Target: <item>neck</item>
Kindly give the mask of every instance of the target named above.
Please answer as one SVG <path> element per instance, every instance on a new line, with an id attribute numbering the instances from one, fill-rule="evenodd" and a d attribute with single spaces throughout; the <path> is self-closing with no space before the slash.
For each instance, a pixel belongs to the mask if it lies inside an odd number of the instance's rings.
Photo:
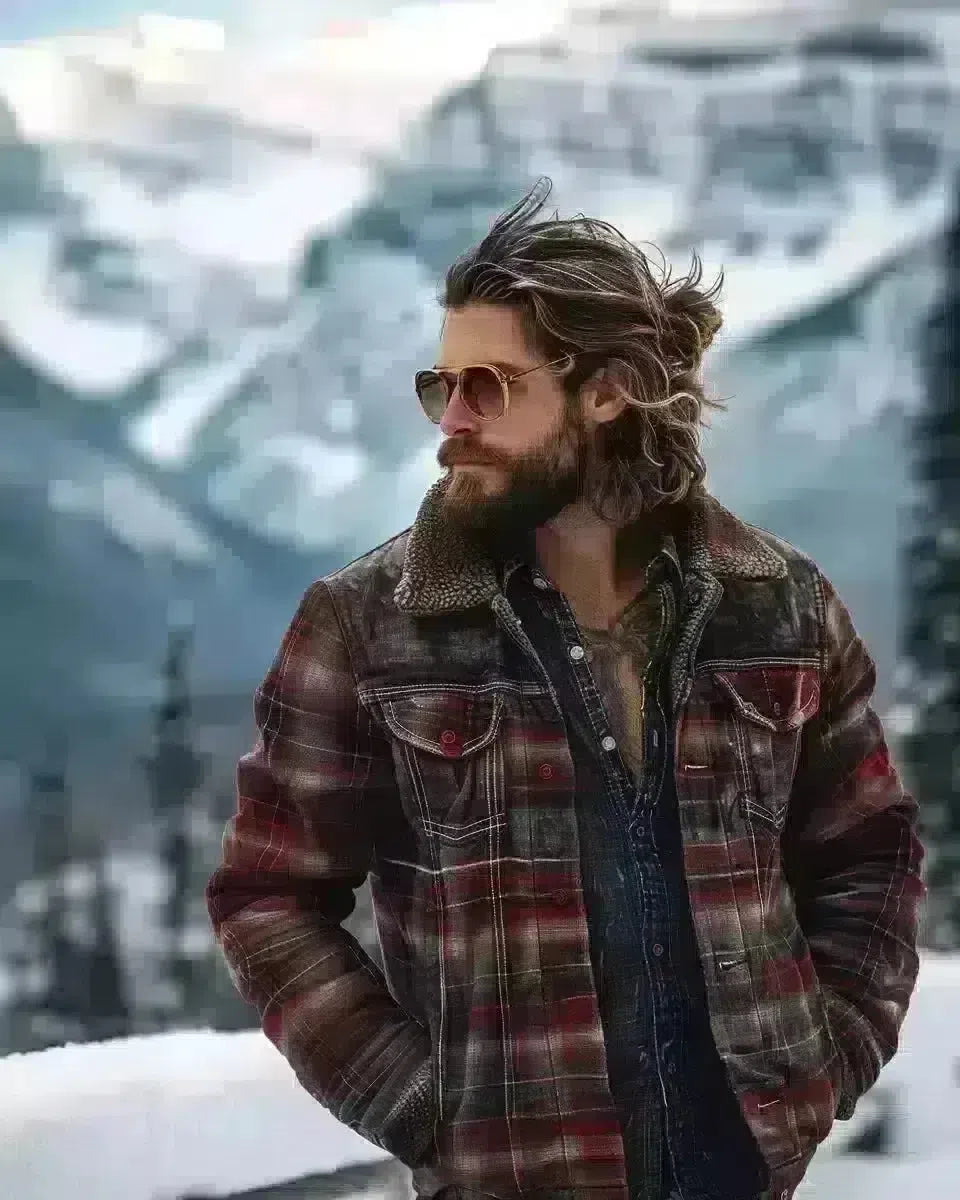
<path id="1" fill-rule="evenodd" d="M 654 550 L 657 532 L 652 520 L 619 526 L 593 519 L 551 522 L 536 531 L 536 550 L 539 566 L 563 592 L 583 593 L 586 589 L 603 601 L 614 602 L 626 595 L 632 595 L 642 583 L 646 566 Z"/>

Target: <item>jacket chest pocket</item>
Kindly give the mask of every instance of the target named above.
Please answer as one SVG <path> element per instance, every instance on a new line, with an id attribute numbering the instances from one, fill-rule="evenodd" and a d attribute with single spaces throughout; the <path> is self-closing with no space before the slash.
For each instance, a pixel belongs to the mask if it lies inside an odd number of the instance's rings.
<path id="1" fill-rule="evenodd" d="M 820 695 L 819 675 L 814 668 L 805 666 L 783 667 L 778 666 L 716 672 L 714 677 L 731 705 L 730 717 L 737 753 L 740 782 L 740 804 L 745 817 L 771 826 L 779 833 L 785 824 L 793 782 L 799 758 L 803 726 L 818 711 Z"/>
<path id="2" fill-rule="evenodd" d="M 361 691 L 361 699 L 390 738 L 398 784 L 408 816 L 429 838 L 456 848 L 465 848 L 505 823 L 503 746 L 500 736 L 505 704 L 502 692 L 479 686 L 448 684 L 420 684 Z"/>

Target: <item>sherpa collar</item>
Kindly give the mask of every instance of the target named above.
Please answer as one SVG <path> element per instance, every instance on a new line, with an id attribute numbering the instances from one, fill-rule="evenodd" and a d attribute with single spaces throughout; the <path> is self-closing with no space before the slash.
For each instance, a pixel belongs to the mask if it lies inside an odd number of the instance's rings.
<path id="1" fill-rule="evenodd" d="M 492 559 L 481 552 L 447 521 L 442 510 L 442 498 L 449 479 L 438 480 L 426 493 L 408 537 L 401 576 L 393 595 L 400 610 L 417 615 L 446 613 L 489 603 L 499 590 L 498 571 Z M 706 492 L 700 491 L 692 502 L 684 570 L 696 570 L 719 576 L 755 579 L 784 578 L 787 572 L 785 560 L 759 538 L 754 531 Z"/>

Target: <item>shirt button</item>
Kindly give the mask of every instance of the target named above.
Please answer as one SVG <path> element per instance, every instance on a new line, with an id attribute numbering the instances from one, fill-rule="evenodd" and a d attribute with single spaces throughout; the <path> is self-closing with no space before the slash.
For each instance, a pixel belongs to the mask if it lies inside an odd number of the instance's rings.
<path id="1" fill-rule="evenodd" d="M 563 889 L 559 889 L 552 893 L 551 899 L 556 906 L 564 906 L 570 903 L 573 895 L 567 890 Z"/>
<path id="2" fill-rule="evenodd" d="M 569 649 L 569 655 L 571 659 L 578 661 L 584 657 L 585 652 L 583 647 L 579 645 L 575 645 Z"/>
<path id="3" fill-rule="evenodd" d="M 663 947 L 660 943 L 655 943 L 652 948 L 654 955 L 658 958 L 662 956 L 663 952 Z"/>
<path id="4" fill-rule="evenodd" d="M 538 773 L 541 779 L 549 779 L 553 777 L 553 768 L 551 764 L 547 763 L 541 763 L 538 768 Z"/>
<path id="5" fill-rule="evenodd" d="M 615 738 L 609 735 L 603 738 L 601 744 L 604 749 L 608 751 L 615 749 L 617 744 Z"/>

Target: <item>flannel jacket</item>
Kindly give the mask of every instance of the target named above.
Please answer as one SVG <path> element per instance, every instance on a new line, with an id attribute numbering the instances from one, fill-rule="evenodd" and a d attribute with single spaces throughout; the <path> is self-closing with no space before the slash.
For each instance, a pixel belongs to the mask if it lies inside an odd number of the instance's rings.
<path id="1" fill-rule="evenodd" d="M 441 480 L 428 491 L 411 528 L 307 588 L 253 701 L 258 739 L 237 767 L 237 808 L 224 833 L 223 860 L 206 887 L 211 922 L 235 984 L 309 1093 L 349 1127 L 413 1168 L 416 1191 L 423 1196 L 628 1200 L 622 1135 L 611 1096 L 584 909 L 571 754 L 555 687 L 503 593 L 495 566 L 443 520 Z M 692 500 L 681 542 L 684 590 L 668 675 L 673 768 L 686 882 L 714 1040 L 743 1114 L 769 1169 L 769 1200 L 789 1200 L 836 1117 L 847 1119 L 893 1053 L 919 969 L 916 942 L 923 887 L 915 801 L 901 783 L 871 701 L 876 669 L 839 597 L 812 561 L 780 538 L 744 524 L 701 489 Z M 342 925 L 368 878 L 383 958 L 382 972 Z"/>

